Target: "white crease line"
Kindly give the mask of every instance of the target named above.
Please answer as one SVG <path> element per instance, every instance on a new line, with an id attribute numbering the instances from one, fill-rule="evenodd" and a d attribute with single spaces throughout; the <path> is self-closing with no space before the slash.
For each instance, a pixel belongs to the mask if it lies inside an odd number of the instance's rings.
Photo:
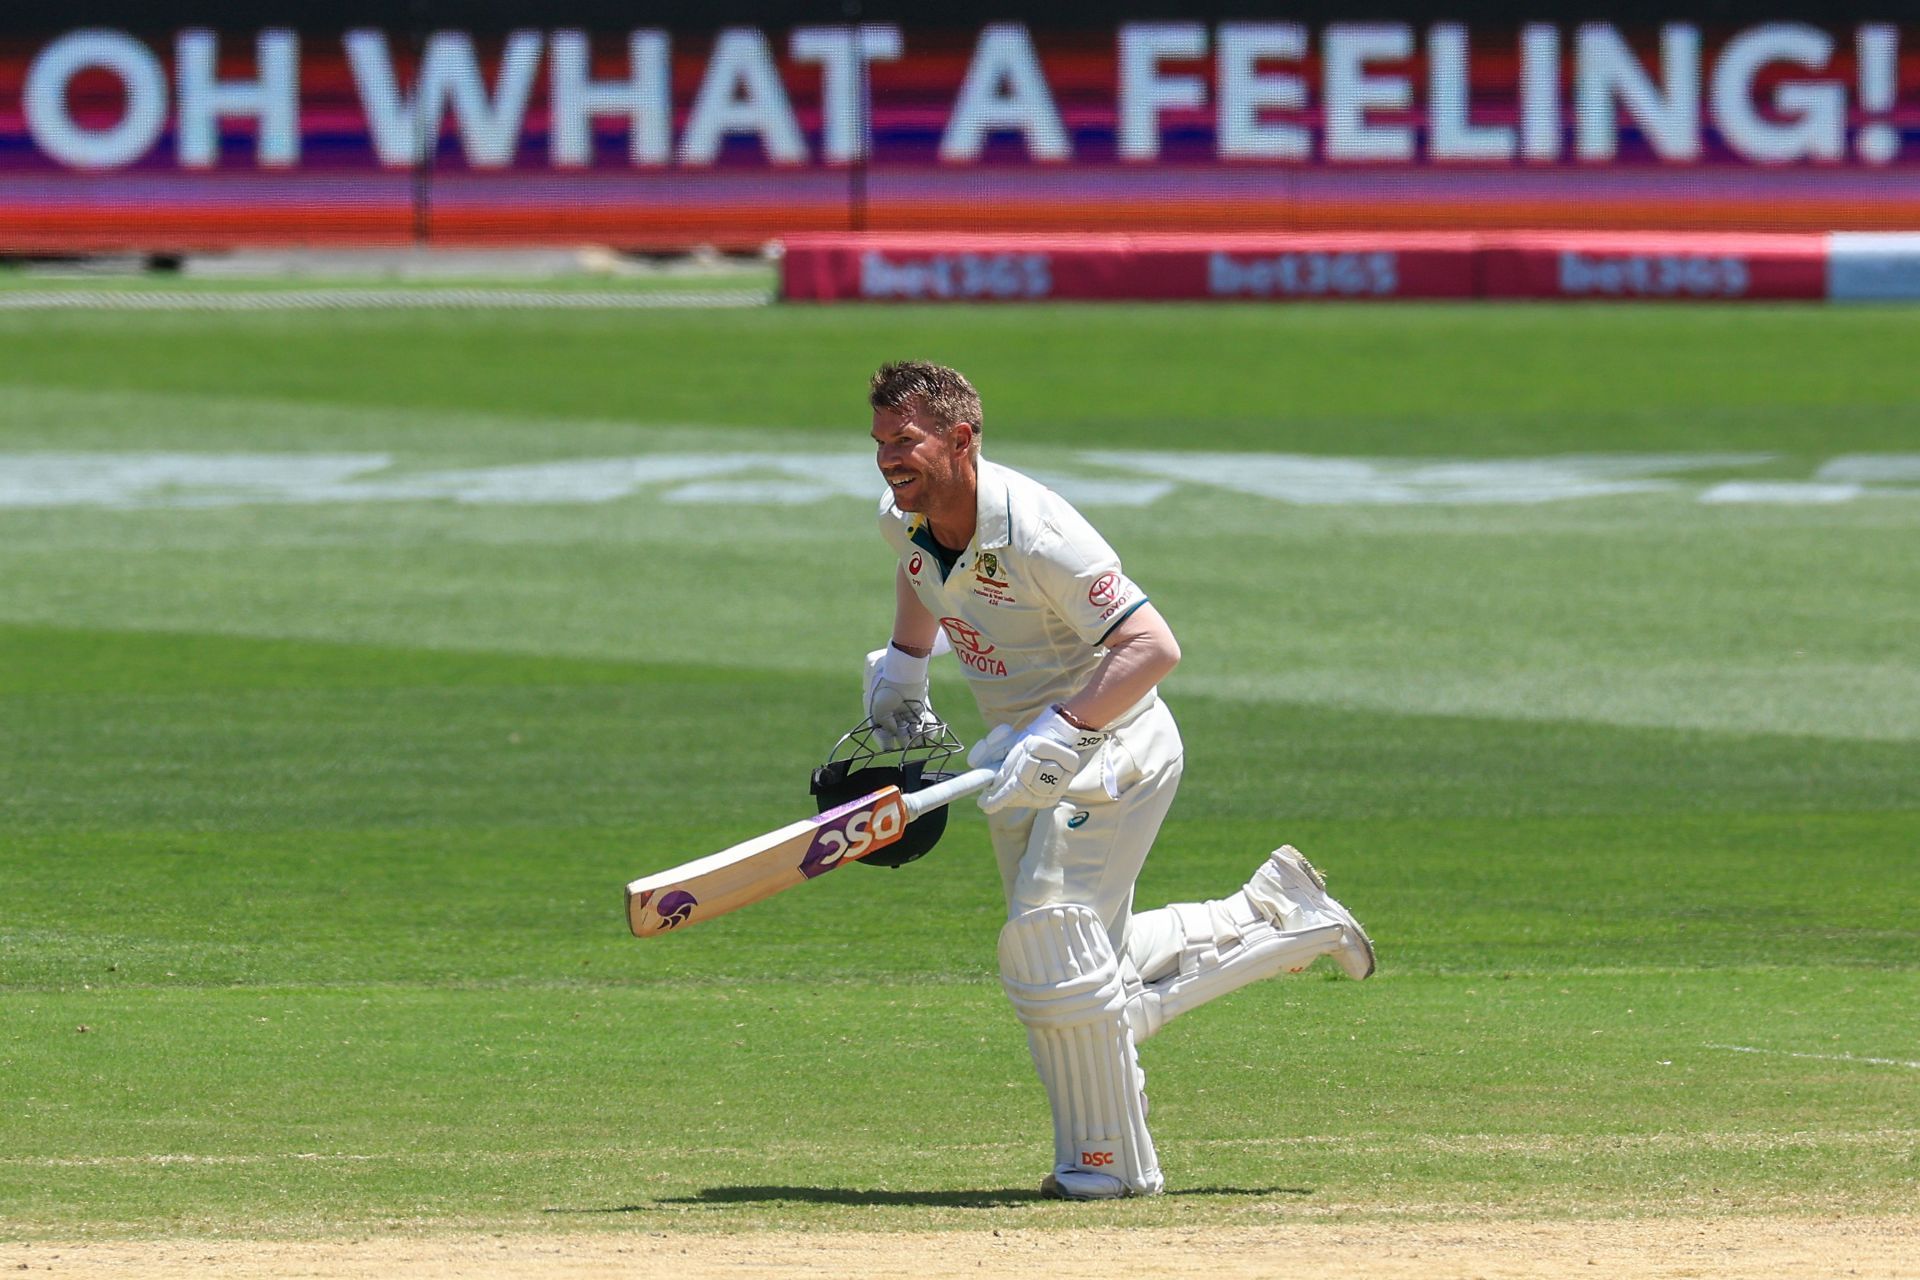
<path id="1" fill-rule="evenodd" d="M 1716 1044 L 1706 1044 L 1705 1048 L 1733 1052 L 1829 1061 L 1851 1062 L 1878 1065 L 1898 1066 L 1913 1069 L 1920 1069 L 1920 1061 L 1861 1056 L 1849 1054 L 1824 1054 L 1786 1051 L 1747 1046 Z"/>

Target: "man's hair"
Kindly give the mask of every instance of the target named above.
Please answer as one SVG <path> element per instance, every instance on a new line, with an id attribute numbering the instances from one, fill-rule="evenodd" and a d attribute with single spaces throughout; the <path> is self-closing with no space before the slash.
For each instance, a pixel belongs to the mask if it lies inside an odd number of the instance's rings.
<path id="1" fill-rule="evenodd" d="M 982 428 L 982 407 L 978 393 L 965 376 L 952 368 L 919 361 L 884 363 L 871 378 L 869 399 L 871 408 L 902 412 L 911 408 L 926 413 L 936 434 L 945 435 L 954 425 L 964 422 L 973 425 L 976 451 Z"/>

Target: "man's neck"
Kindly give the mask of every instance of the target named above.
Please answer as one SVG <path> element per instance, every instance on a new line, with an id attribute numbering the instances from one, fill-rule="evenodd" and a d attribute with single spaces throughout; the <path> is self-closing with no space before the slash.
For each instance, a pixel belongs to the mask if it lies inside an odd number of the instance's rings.
<path id="1" fill-rule="evenodd" d="M 975 533 L 978 519 L 978 476 L 974 473 L 966 477 L 966 482 L 956 488 L 951 501 L 943 504 L 937 509 L 929 509 L 926 514 L 928 525 L 935 540 L 943 546 L 956 551 L 964 550 L 970 543 Z"/>

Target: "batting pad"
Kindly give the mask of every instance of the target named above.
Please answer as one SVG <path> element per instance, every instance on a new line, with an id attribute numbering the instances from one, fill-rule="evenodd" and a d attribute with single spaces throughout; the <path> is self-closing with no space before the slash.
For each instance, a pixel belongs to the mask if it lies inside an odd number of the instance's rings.
<path id="1" fill-rule="evenodd" d="M 1055 1171 L 1105 1174 L 1119 1180 L 1134 1195 L 1156 1194 L 1164 1186 L 1146 1121 L 1146 1102 L 1119 964 L 1098 914 L 1082 905 L 1058 905 L 1022 913 L 1003 927 L 998 944 L 1003 986 L 1027 1032 L 1031 1054 L 1052 1106 L 1056 1145 Z"/>
<path id="2" fill-rule="evenodd" d="M 1167 908 L 1178 922 L 1183 938 L 1176 971 L 1149 984 L 1134 984 L 1129 1005 L 1130 1021 L 1137 1042 L 1146 1040 L 1172 1018 L 1251 983 L 1283 973 L 1298 972 L 1339 943 L 1344 929 L 1338 922 L 1297 929 L 1281 929 L 1252 903 L 1244 890 L 1229 898 L 1198 904 L 1174 904 Z"/>

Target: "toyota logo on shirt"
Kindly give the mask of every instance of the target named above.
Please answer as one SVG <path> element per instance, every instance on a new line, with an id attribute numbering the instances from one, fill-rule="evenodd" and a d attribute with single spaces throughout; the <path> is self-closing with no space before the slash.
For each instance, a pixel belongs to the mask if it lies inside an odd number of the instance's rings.
<path id="1" fill-rule="evenodd" d="M 939 620 L 957 651 L 964 653 L 983 656 L 994 651 L 995 645 L 984 643 L 979 629 L 956 617 L 944 617 Z"/>
<path id="2" fill-rule="evenodd" d="M 1008 673 L 1005 661 L 993 656 L 996 646 L 985 641 L 979 629 L 957 617 L 944 617 L 939 620 L 953 646 L 955 654 L 968 669 L 983 675 L 1005 677 Z"/>
<path id="3" fill-rule="evenodd" d="M 1114 603 L 1118 597 L 1119 576 L 1111 571 L 1100 575 L 1091 586 L 1088 593 L 1089 602 L 1096 608 L 1104 608 Z"/>

